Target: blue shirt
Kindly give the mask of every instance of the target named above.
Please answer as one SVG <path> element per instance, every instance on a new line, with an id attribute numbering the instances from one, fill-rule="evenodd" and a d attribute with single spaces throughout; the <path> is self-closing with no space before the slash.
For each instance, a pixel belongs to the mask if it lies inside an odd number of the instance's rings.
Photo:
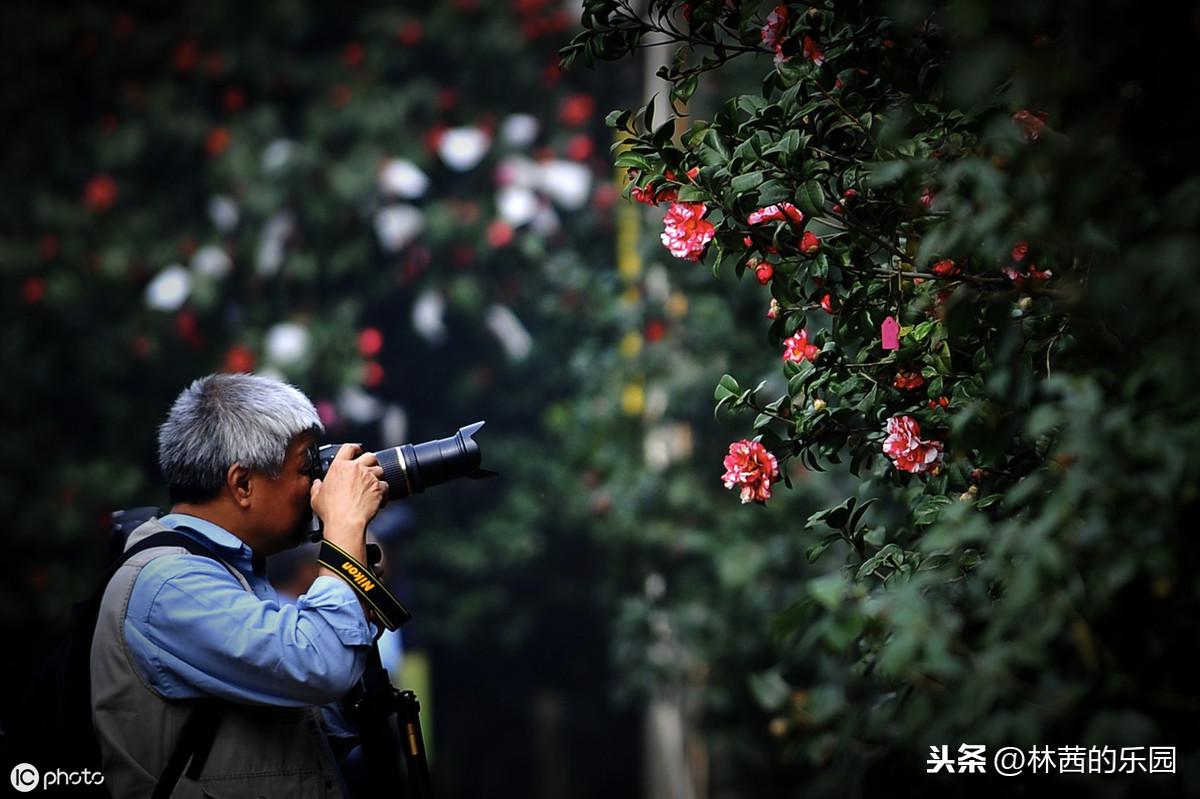
<path id="1" fill-rule="evenodd" d="M 124 625 L 125 637 L 134 662 L 145 682 L 163 697 L 180 699 L 214 696 L 243 703 L 298 707 L 323 705 L 340 699 L 363 675 L 368 646 L 373 645 L 374 633 L 352 588 L 336 577 L 320 576 L 294 605 L 283 601 L 264 575 L 254 573 L 251 549 L 234 535 L 213 523 L 185 514 L 169 514 L 159 521 L 200 541 L 243 575 L 254 592 L 249 594 L 228 570 L 212 559 L 189 554 L 156 558 L 143 568 L 133 586 Z"/>

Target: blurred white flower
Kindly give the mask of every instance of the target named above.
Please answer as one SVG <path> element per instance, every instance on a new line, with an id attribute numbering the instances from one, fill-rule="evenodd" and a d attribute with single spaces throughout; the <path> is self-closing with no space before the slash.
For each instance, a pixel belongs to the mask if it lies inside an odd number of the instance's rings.
<path id="1" fill-rule="evenodd" d="M 582 164 L 563 160 L 553 160 L 541 165 L 539 186 L 541 190 L 560 206 L 568 210 L 578 210 L 586 204 L 590 196 L 592 180 L 592 174 L 589 168 Z"/>
<path id="2" fill-rule="evenodd" d="M 191 275 L 182 264 L 175 263 L 167 266 L 154 277 L 145 289 L 145 301 L 151 309 L 167 312 L 174 312 L 180 308 L 189 296 L 191 288 Z"/>
<path id="3" fill-rule="evenodd" d="M 357 386 L 343 386 L 338 395 L 336 403 L 338 410 L 344 418 L 355 424 L 363 424 L 372 422 L 379 419 L 384 411 L 384 405 L 379 399 L 367 393 Z"/>
<path id="4" fill-rule="evenodd" d="M 516 186 L 507 186 L 500 190 L 497 197 L 497 205 L 499 213 L 502 219 L 514 228 L 519 227 L 533 220 L 539 209 L 538 197 L 530 190 Z"/>
<path id="5" fill-rule="evenodd" d="M 470 170 L 480 162 L 487 152 L 490 142 L 488 135 L 479 129 L 472 127 L 450 128 L 444 132 L 438 144 L 438 152 L 444 163 L 454 171 L 463 172 Z"/>
<path id="6" fill-rule="evenodd" d="M 506 306 L 497 304 L 491 306 L 487 312 L 485 324 L 501 344 L 510 360 L 519 362 L 529 355 L 532 345 L 532 340 L 527 330 L 516 315 Z"/>
<path id="7" fill-rule="evenodd" d="M 194 253 L 190 263 L 191 269 L 197 274 L 216 280 L 222 280 L 229 274 L 233 266 L 232 260 L 229 256 L 220 246 L 211 244 L 200 248 Z"/>
<path id="8" fill-rule="evenodd" d="M 379 187 L 382 192 L 405 199 L 414 199 L 420 197 L 427 191 L 429 184 L 429 179 L 425 173 L 410 161 L 403 159 L 389 159 L 381 171 L 379 178 Z"/>
<path id="9" fill-rule="evenodd" d="M 403 408 L 395 404 L 389 404 L 380 423 L 380 434 L 383 446 L 388 447 L 398 446 L 405 443 L 408 430 L 408 417 Z"/>
<path id="10" fill-rule="evenodd" d="M 548 236 L 553 234 L 559 230 L 561 226 L 559 216 L 550 204 L 540 206 L 531 226 L 534 231 L 543 236 Z"/>
<path id="11" fill-rule="evenodd" d="M 522 156 L 510 156 L 501 160 L 498 164 L 495 171 L 495 181 L 499 187 L 514 186 L 529 189 L 536 188 L 540 180 L 540 169 L 537 163 L 530 159 Z"/>
<path id="12" fill-rule="evenodd" d="M 287 239 L 291 234 L 293 227 L 292 217 L 288 212 L 280 211 L 273 215 L 265 224 L 260 235 L 257 257 L 257 274 L 267 278 L 276 274 L 283 262 L 285 245 Z"/>
<path id="13" fill-rule="evenodd" d="M 428 342 L 435 345 L 440 345 L 445 338 L 446 330 L 443 319 L 445 308 L 445 302 L 441 294 L 433 290 L 427 290 L 418 299 L 414 305 L 412 315 L 412 323 L 415 330 Z"/>
<path id="14" fill-rule="evenodd" d="M 410 243 L 423 231 L 425 223 L 424 214 L 417 208 L 410 205 L 391 205 L 380 209 L 375 215 L 375 229 L 382 248 L 388 252 L 396 252 Z"/>
<path id="15" fill-rule="evenodd" d="M 300 361 L 307 355 L 310 345 L 310 337 L 307 329 L 299 324 L 291 322 L 283 322 L 275 325 L 267 331 L 265 339 L 265 352 L 268 360 L 278 366 L 290 366 Z"/>
<path id="16" fill-rule="evenodd" d="M 658 427 L 647 432 L 643 442 L 643 451 L 645 462 L 650 470 L 656 472 L 662 471 L 672 463 L 691 457 L 693 449 L 692 428 L 686 424 L 670 424 Z"/>
<path id="17" fill-rule="evenodd" d="M 285 139 L 276 139 L 264 148 L 261 158 L 261 164 L 263 171 L 269 174 L 277 173 L 285 167 L 290 160 L 295 150 L 296 146 L 293 141 Z"/>
<path id="18" fill-rule="evenodd" d="M 657 303 L 666 303 L 670 296 L 671 288 L 668 274 L 665 268 L 658 263 L 647 269 L 644 284 L 647 300 Z"/>
<path id="19" fill-rule="evenodd" d="M 209 201 L 207 209 L 210 219 L 219 232 L 225 233 L 231 231 L 237 226 L 239 219 L 239 209 L 237 203 L 231 198 L 225 195 L 214 195 Z"/>
<path id="20" fill-rule="evenodd" d="M 536 118 L 529 114 L 517 113 L 505 118 L 500 127 L 500 138 L 506 143 L 518 147 L 526 147 L 533 143 L 539 132 L 539 124 Z"/>
<path id="21" fill-rule="evenodd" d="M 644 586 L 644 593 L 647 599 L 653 601 L 662 597 L 666 590 L 666 581 L 662 574 L 658 572 L 653 572 L 645 577 Z"/>

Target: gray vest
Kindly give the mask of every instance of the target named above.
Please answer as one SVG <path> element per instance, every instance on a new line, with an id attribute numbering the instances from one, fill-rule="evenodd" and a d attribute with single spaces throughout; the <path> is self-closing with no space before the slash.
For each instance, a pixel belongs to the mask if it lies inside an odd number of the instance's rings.
<path id="1" fill-rule="evenodd" d="M 181 729 L 194 708 L 195 701 L 164 699 L 142 680 L 122 633 L 133 584 L 145 564 L 157 557 L 187 553 L 178 547 L 156 547 L 138 554 L 120 568 L 106 588 L 100 609 L 90 660 L 93 718 L 102 754 L 106 788 L 116 798 L 149 797 L 177 742 Z M 193 799 L 232 797 L 306 799 L 342 799 L 344 792 L 339 772 L 321 726 L 318 709 L 269 707 L 225 702 L 213 746 L 197 781 L 182 775 L 172 796 Z M 168 528 L 154 519 L 137 528 L 129 537 L 127 547 Z M 238 574 L 245 589 L 250 585 Z"/>

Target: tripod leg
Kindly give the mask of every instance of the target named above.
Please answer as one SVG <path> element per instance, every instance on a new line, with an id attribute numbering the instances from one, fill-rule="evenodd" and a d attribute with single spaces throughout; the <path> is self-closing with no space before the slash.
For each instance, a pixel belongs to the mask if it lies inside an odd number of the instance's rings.
<path id="1" fill-rule="evenodd" d="M 412 691 L 403 691 L 396 694 L 396 710 L 402 738 L 402 747 L 405 757 L 412 799 L 432 799 L 432 791 L 427 759 L 419 719 L 419 702 Z"/>

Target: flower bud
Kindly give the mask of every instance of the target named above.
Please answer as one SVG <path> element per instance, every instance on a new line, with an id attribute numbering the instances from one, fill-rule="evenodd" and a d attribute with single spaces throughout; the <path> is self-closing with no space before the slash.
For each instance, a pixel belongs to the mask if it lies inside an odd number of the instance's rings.
<path id="1" fill-rule="evenodd" d="M 812 401 L 812 408 L 817 411 L 823 410 L 827 408 L 827 403 L 824 399 L 817 398 Z"/>

